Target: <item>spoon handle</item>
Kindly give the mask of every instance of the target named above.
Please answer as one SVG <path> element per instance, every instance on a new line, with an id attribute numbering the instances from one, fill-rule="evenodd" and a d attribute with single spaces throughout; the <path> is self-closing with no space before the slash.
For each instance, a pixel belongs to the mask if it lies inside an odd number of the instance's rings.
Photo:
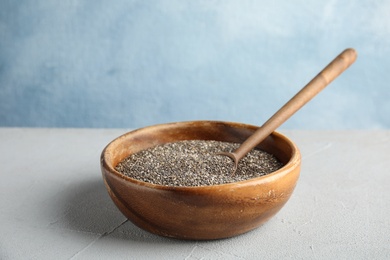
<path id="1" fill-rule="evenodd" d="M 331 82 L 350 66 L 357 58 L 357 53 L 354 49 L 350 48 L 345 50 L 341 53 L 331 62 L 316 76 L 293 97 L 282 107 L 244 142 L 233 152 L 235 159 L 238 161 L 257 145 L 261 142 L 277 128 L 322 90 Z"/>

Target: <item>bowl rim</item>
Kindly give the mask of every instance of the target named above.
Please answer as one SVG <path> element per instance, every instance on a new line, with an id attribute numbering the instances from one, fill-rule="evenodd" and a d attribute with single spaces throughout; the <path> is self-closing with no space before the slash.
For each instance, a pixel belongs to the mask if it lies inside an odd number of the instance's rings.
<path id="1" fill-rule="evenodd" d="M 101 168 L 105 170 L 105 174 L 109 173 L 126 181 L 128 181 L 134 184 L 160 190 L 169 191 L 206 191 L 214 189 L 226 189 L 235 188 L 238 186 L 251 186 L 255 184 L 259 184 L 262 182 L 271 182 L 276 179 L 291 172 L 293 168 L 299 167 L 301 159 L 301 155 L 299 150 L 295 143 L 285 135 L 275 131 L 271 134 L 276 136 L 282 139 L 292 148 L 290 160 L 281 168 L 268 174 L 246 180 L 228 183 L 214 185 L 194 186 L 171 186 L 156 184 L 139 180 L 125 175 L 115 170 L 115 168 L 109 163 L 107 161 L 106 155 L 113 144 L 136 132 L 152 128 L 156 128 L 173 125 L 183 124 L 200 123 L 217 124 L 221 123 L 226 124 L 232 127 L 247 127 L 251 128 L 255 127 L 258 128 L 259 126 L 241 123 L 225 121 L 201 120 L 196 120 L 194 121 L 185 121 L 165 123 L 147 126 L 132 130 L 121 135 L 109 142 L 103 150 L 100 157 Z"/>

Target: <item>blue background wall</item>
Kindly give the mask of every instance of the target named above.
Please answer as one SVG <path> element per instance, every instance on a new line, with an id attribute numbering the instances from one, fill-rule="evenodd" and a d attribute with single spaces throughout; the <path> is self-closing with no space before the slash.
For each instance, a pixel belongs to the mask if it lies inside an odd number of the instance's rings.
<path id="1" fill-rule="evenodd" d="M 124 127 L 135 128 L 158 123 L 204 119 L 234 121 L 260 125 L 344 48 L 353 47 L 359 52 L 359 58 L 353 66 L 285 124 L 282 128 L 303 129 L 377 129 L 390 128 L 390 1 L 343 1 L 339 0 L 319 1 L 187 1 L 172 0 L 160 1 L 129 0 L 117 1 L 49 1 L 45 0 L 31 1 L 0 0 L 0 126 L 83 127 Z"/>

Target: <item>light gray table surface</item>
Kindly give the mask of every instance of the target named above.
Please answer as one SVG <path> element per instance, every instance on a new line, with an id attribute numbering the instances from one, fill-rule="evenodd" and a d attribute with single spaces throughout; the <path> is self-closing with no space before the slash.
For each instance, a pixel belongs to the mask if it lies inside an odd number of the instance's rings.
<path id="1" fill-rule="evenodd" d="M 127 220 L 117 209 L 109 197 L 102 182 L 99 161 L 101 151 L 108 142 L 127 131 L 123 129 L 56 129 L 0 128 L 0 164 L 1 168 L 0 195 L 0 259 L 287 259 L 390 259 L 390 131 L 280 131 L 296 142 L 303 156 L 301 175 L 297 186 L 291 198 L 278 214 L 258 229 L 233 238 L 213 241 L 183 241 L 156 236 L 140 229 Z"/>

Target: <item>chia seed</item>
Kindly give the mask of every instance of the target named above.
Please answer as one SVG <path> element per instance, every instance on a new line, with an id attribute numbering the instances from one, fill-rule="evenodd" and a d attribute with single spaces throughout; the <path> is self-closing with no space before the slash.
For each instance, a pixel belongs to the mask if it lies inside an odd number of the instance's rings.
<path id="1" fill-rule="evenodd" d="M 142 181 L 167 186 L 206 186 L 224 184 L 246 180 L 266 175 L 281 168 L 284 165 L 273 155 L 261 150 L 255 149 L 248 153 L 244 158 L 239 161 L 238 167 L 236 173 L 232 175 L 234 165 L 232 159 L 226 156 L 216 155 L 219 152 L 233 152 L 240 144 L 234 143 L 216 141 L 188 140 L 159 145 L 139 152 L 131 155 L 119 163 L 115 168 L 119 172 L 127 176 Z"/>

